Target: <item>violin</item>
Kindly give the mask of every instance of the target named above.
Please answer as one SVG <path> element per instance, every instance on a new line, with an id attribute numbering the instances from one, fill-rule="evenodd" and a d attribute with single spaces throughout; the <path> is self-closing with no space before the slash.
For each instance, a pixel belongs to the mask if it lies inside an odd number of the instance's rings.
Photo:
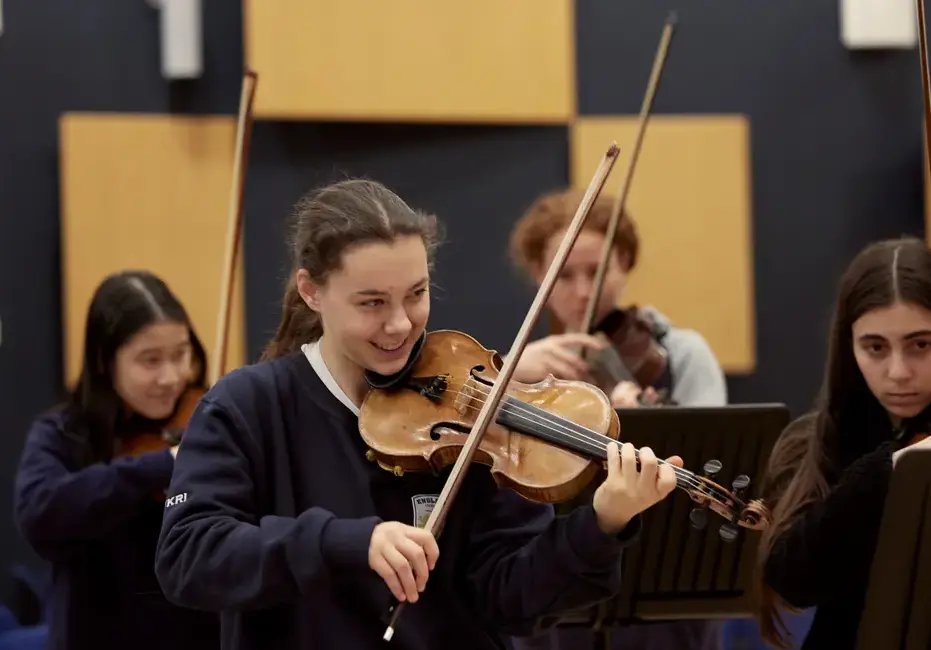
<path id="1" fill-rule="evenodd" d="M 221 293 L 216 344 L 208 385 L 213 385 L 225 371 L 233 286 L 241 240 L 244 184 L 244 168 L 252 126 L 252 109 L 257 81 L 257 74 L 247 69 L 243 79 L 238 118 L 230 200 L 227 239 L 221 282 Z M 191 383 L 180 397 L 174 413 L 166 424 L 155 431 L 140 431 L 121 440 L 115 456 L 134 456 L 150 452 L 167 450 L 180 444 L 183 433 L 190 418 L 206 391 L 203 387 Z"/>
<path id="2" fill-rule="evenodd" d="M 655 323 L 634 306 L 625 309 L 615 308 L 604 317 L 593 329 L 593 333 L 607 344 L 601 349 L 585 348 L 582 358 L 588 363 L 592 379 L 604 392 L 609 393 L 619 382 L 628 381 L 641 387 L 654 386 L 667 374 L 669 361 L 667 351 L 657 340 Z M 667 389 L 660 389 L 656 402 L 647 402 L 641 394 L 640 405 L 669 405 L 674 403 L 669 396 Z"/>
<path id="3" fill-rule="evenodd" d="M 174 413 L 159 431 L 142 431 L 126 437 L 118 441 L 118 446 L 115 456 L 136 456 L 151 452 L 164 451 L 180 444 L 182 434 L 193 412 L 206 391 L 202 388 L 190 385 L 180 396 Z"/>
<path id="4" fill-rule="evenodd" d="M 369 382 L 374 386 L 361 405 L 359 431 L 369 449 L 368 458 L 399 477 L 408 472 L 439 472 L 455 462 L 470 439 L 470 431 L 501 372 L 502 360 L 498 352 L 487 349 L 468 334 L 451 330 L 440 330 L 423 335 L 406 370 L 385 383 Z M 528 500 L 551 503 L 570 500 L 580 493 L 607 464 L 607 445 L 619 441 L 620 428 L 618 416 L 606 394 L 589 382 L 555 379 L 552 375 L 534 385 L 511 381 L 495 416 L 479 443 L 472 462 L 488 466 L 498 485 L 513 490 Z M 694 501 L 741 527 L 760 531 L 768 521 L 768 513 L 760 501 L 745 502 L 706 477 L 672 465 L 676 475 L 676 487 L 685 491 Z"/>

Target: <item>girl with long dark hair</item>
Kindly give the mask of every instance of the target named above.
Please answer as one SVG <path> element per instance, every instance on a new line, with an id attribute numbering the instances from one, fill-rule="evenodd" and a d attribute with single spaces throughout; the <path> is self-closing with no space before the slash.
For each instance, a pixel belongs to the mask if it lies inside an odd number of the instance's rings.
<path id="1" fill-rule="evenodd" d="M 802 648 L 854 649 L 872 561 L 893 466 L 915 432 L 928 431 L 931 396 L 931 250 L 918 239 L 895 239 L 869 245 L 854 258 L 842 278 L 832 323 L 826 371 L 818 409 L 792 423 L 781 436 L 771 455 L 763 492 L 774 517 L 760 544 L 761 598 L 760 624 L 764 638 L 774 646 L 785 647 L 788 640 L 779 609 L 818 609 Z M 931 447 L 931 439 L 917 444 Z"/>
<path id="2" fill-rule="evenodd" d="M 218 624 L 214 615 L 183 610 L 165 601 L 154 575 L 154 553 L 177 446 L 139 454 L 123 454 L 133 434 L 161 431 L 174 415 L 181 398 L 190 387 L 205 389 L 206 357 L 183 306 L 164 283 L 150 272 L 128 271 L 108 276 L 97 288 L 87 313 L 83 366 L 79 378 L 66 403 L 38 417 L 29 430 L 16 477 L 14 503 L 16 524 L 32 548 L 52 565 L 52 581 L 49 624 L 50 650 L 125 650 L 205 648 L 218 645 Z"/>

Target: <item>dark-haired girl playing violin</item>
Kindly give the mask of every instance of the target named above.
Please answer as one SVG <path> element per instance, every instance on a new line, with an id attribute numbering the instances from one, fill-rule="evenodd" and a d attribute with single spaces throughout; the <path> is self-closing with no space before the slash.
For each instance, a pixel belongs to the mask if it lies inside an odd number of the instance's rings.
<path id="1" fill-rule="evenodd" d="M 192 650 L 218 646 L 220 629 L 215 615 L 189 611 L 170 604 L 161 593 L 153 571 L 155 547 L 177 447 L 166 443 L 163 449 L 136 454 L 125 454 L 137 434 L 156 435 L 169 423 L 189 387 L 204 387 L 205 355 L 182 305 L 161 280 L 148 272 L 122 272 L 108 277 L 97 287 L 87 314 L 82 372 L 68 402 L 38 417 L 30 427 L 16 477 L 14 511 L 18 527 L 33 549 L 52 564 L 48 649 L 53 650 Z"/>
<path id="2" fill-rule="evenodd" d="M 648 449 L 642 450 L 639 472 L 632 446 L 609 446 L 609 474 L 590 506 L 567 517 L 555 517 L 551 506 L 535 503 L 496 486 L 486 467 L 471 467 L 438 540 L 421 528 L 444 485 L 444 474 L 391 474 L 368 460 L 357 420 L 368 387 L 366 372 L 386 377 L 403 369 L 422 338 L 429 314 L 430 266 L 438 229 L 435 219 L 414 210 L 379 183 L 350 179 L 314 192 L 297 204 L 292 246 L 294 268 L 284 300 L 282 323 L 262 362 L 231 372 L 208 392 L 193 415 L 178 454 L 157 554 L 156 572 L 167 596 L 179 604 L 221 612 L 224 650 L 335 648 L 354 650 L 385 648 L 386 613 L 395 600 L 409 603 L 390 643 L 402 650 L 501 648 L 500 632 L 523 633 L 542 615 L 608 598 L 619 588 L 619 554 L 638 536 L 639 513 L 666 496 L 674 487 L 674 467 L 659 463 Z"/>
<path id="3" fill-rule="evenodd" d="M 763 494 L 772 512 L 772 520 L 761 541 L 761 569 L 764 596 L 760 619 L 763 637 L 778 647 L 785 647 L 786 633 L 778 610 L 783 607 L 798 609 L 818 607 L 802 648 L 854 649 L 884 504 L 894 464 L 907 449 L 931 446 L 931 438 L 906 448 L 914 433 L 928 432 L 931 397 L 931 252 L 923 241 L 912 239 L 884 241 L 865 248 L 852 261 L 841 281 L 832 325 L 825 377 L 818 409 L 789 425 L 771 454 Z"/>

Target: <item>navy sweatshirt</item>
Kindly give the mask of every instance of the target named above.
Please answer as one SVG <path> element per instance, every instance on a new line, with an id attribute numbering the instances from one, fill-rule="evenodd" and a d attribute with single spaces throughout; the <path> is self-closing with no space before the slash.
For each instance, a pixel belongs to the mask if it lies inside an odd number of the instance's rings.
<path id="1" fill-rule="evenodd" d="M 224 377 L 204 398 L 191 419 L 177 457 L 156 557 L 156 573 L 167 597 L 179 604 L 222 613 L 222 650 L 383 649 L 388 608 L 394 601 L 385 583 L 368 565 L 368 548 L 374 527 L 383 520 L 422 526 L 426 505 L 440 493 L 447 475 L 410 474 L 398 477 L 367 460 L 356 415 L 328 389 L 301 351 L 282 358 L 238 369 Z M 440 557 L 418 602 L 406 606 L 390 646 L 403 650 L 504 648 L 498 633 L 527 633 L 538 616 L 612 597 L 620 587 L 620 553 L 639 533 L 639 516 L 618 536 L 607 536 L 598 528 L 592 508 L 583 508 L 566 518 L 555 518 L 551 506 L 530 502 L 510 491 L 498 489 L 486 468 L 475 467 L 467 474 L 439 540 Z"/>
<path id="2" fill-rule="evenodd" d="M 49 650 L 192 650 L 218 646 L 219 626 L 216 615 L 182 609 L 168 602 L 161 593 L 152 567 L 164 507 L 159 493 L 168 487 L 174 461 L 169 451 L 114 459 L 111 463 L 80 466 L 81 444 L 68 435 L 65 410 L 57 410 L 36 418 L 28 434 L 15 482 L 14 507 L 16 523 L 33 550 L 51 563 L 53 580 L 50 598 Z"/>

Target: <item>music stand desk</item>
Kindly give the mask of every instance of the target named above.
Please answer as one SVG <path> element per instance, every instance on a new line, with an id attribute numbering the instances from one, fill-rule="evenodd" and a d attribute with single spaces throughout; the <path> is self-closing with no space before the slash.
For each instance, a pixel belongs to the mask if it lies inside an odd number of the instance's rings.
<path id="1" fill-rule="evenodd" d="M 885 505 L 858 634 L 858 650 L 884 649 L 927 650 L 931 645 L 931 450 L 909 450 L 901 456 L 893 471 Z"/>
<path id="2" fill-rule="evenodd" d="M 690 513 L 697 505 L 684 490 L 678 490 L 643 514 L 643 529 L 638 543 L 625 550 L 622 561 L 622 590 L 616 597 L 595 606 L 541 621 L 541 626 L 581 626 L 596 629 L 619 624 L 648 621 L 751 617 L 751 595 L 759 533 L 741 528 L 740 536 L 729 544 L 721 540 L 718 530 L 725 519 L 708 510 L 705 530 L 695 529 L 690 523 Z M 766 403 L 710 407 L 669 406 L 617 409 L 621 426 L 620 440 L 640 448 L 648 445 L 661 458 L 677 455 L 683 457 L 684 467 L 700 475 L 706 461 L 717 458 L 724 466 L 713 479 L 728 491 L 734 478 L 744 473 L 752 479 L 744 500 L 756 499 L 772 447 L 790 420 L 786 405 Z M 562 513 L 589 501 L 604 477 L 598 476 L 580 498 L 557 507 Z"/>

